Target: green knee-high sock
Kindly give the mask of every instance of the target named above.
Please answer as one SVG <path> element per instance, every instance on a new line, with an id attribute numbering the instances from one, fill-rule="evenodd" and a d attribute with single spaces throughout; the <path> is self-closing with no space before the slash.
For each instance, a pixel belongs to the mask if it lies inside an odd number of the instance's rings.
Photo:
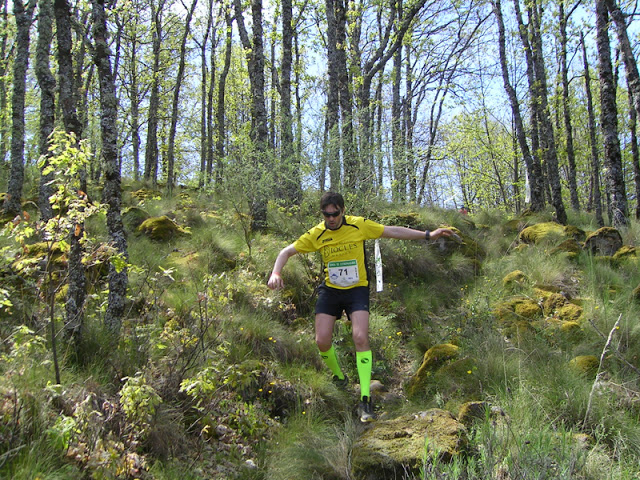
<path id="1" fill-rule="evenodd" d="M 343 374 L 339 365 L 336 353 L 333 344 L 328 351 L 324 352 L 320 351 L 320 354 L 324 361 L 330 369 L 333 374 L 337 376 L 340 380 L 344 379 L 344 374 Z"/>
<path id="2" fill-rule="evenodd" d="M 365 397 L 365 396 L 370 398 L 370 387 L 372 368 L 372 352 L 370 350 L 363 352 L 356 352 L 357 369 L 360 382 L 361 398 Z"/>

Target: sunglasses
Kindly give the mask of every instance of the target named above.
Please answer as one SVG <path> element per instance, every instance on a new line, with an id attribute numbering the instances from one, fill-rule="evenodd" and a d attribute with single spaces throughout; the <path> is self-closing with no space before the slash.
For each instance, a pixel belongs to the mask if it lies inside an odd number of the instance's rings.
<path id="1" fill-rule="evenodd" d="M 330 212 L 322 211 L 323 216 L 326 217 L 330 218 L 333 217 L 337 217 L 342 213 L 339 209 L 338 211 L 332 212 Z"/>

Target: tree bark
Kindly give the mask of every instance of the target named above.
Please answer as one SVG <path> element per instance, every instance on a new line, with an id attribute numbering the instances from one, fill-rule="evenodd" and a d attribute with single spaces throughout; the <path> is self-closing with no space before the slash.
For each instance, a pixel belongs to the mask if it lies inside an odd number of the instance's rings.
<path id="1" fill-rule="evenodd" d="M 265 98 L 265 79 L 264 68 L 265 62 L 263 32 L 262 0 L 251 0 L 252 20 L 252 35 L 250 39 L 244 23 L 240 0 L 234 0 L 236 13 L 236 18 L 241 40 L 247 56 L 249 77 L 252 97 L 251 108 L 251 139 L 253 143 L 254 163 L 259 181 L 247 190 L 249 201 L 251 220 L 251 229 L 255 231 L 262 231 L 266 229 L 267 223 L 267 193 L 268 187 L 262 177 L 266 171 L 269 135 L 267 121 L 267 114 Z"/>
<path id="2" fill-rule="evenodd" d="M 597 130 L 591 88 L 591 83 L 590 70 L 583 33 L 581 31 L 580 36 L 580 42 L 582 49 L 584 67 L 585 89 L 587 104 L 589 139 L 591 155 L 590 157 L 591 173 L 591 192 L 590 196 L 591 200 L 590 204 L 592 205 L 595 211 L 596 221 L 600 227 L 604 226 L 604 221 L 602 211 L 602 205 L 600 181 L 600 163 L 597 144 Z"/>
<path id="3" fill-rule="evenodd" d="M 159 152 L 157 135 L 159 120 L 158 116 L 159 114 L 160 94 L 159 90 L 160 86 L 160 59 L 162 35 L 162 17 L 165 0 L 160 0 L 156 8 L 154 0 L 151 0 L 151 11 L 153 19 L 152 34 L 152 45 L 153 55 L 152 78 L 150 92 L 147 128 L 147 139 L 145 153 L 145 160 L 144 181 L 151 181 L 154 186 L 157 185 L 158 167 L 158 156 Z"/>
<path id="4" fill-rule="evenodd" d="M 13 69 L 12 121 L 11 156 L 11 165 L 7 189 L 7 194 L 3 208 L 5 213 L 12 216 L 21 214 L 21 207 L 24 178 L 25 115 L 26 75 L 28 66 L 30 41 L 29 30 L 31 25 L 36 2 L 32 0 L 25 6 L 22 0 L 14 0 L 13 9 L 17 28 L 16 37 L 16 52 Z"/>
<path id="5" fill-rule="evenodd" d="M 402 78 L 402 60 L 403 48 L 398 48 L 393 57 L 393 73 L 392 94 L 391 117 L 392 150 L 393 168 L 392 197 L 394 201 L 403 203 L 406 201 L 407 179 L 406 162 L 402 132 L 402 123 L 400 89 Z M 402 0 L 398 0 L 398 18 L 402 19 Z"/>
<path id="6" fill-rule="evenodd" d="M 636 199 L 640 199 L 640 151 L 638 147 L 637 124 L 637 113 L 633 104 L 634 102 L 632 93 L 629 96 L 629 127 L 631 135 L 631 145 L 632 157 L 633 173 Z M 635 219 L 640 219 L 640 201 L 636 201 Z M 630 86 L 628 86 L 629 92 L 631 92 Z"/>
<path id="7" fill-rule="evenodd" d="M 208 96 L 208 84 L 207 51 L 208 39 L 212 32 L 213 16 L 213 0 L 209 0 L 207 10 L 207 22 L 203 40 L 200 46 L 201 68 L 201 91 L 200 95 L 201 103 L 200 147 L 200 169 L 198 179 L 198 185 L 201 189 L 209 180 L 207 168 L 208 160 L 213 157 L 208 153 L 212 151 L 212 129 L 210 123 L 212 119 L 212 96 Z M 211 73 L 210 79 L 215 79 L 215 58 L 212 54 Z M 215 51 L 216 37 L 216 33 L 214 30 L 211 45 L 211 52 Z M 213 80 L 211 86 L 214 87 Z"/>
<path id="8" fill-rule="evenodd" d="M 56 80 L 50 69 L 50 53 L 53 34 L 53 9 L 50 0 L 39 0 L 38 27 L 38 41 L 36 51 L 36 73 L 40 90 L 40 122 L 39 149 L 40 155 L 44 162 L 41 170 L 44 171 L 49 165 L 48 158 L 52 155 L 49 151 L 49 138 L 54 129 L 55 115 L 55 96 Z M 38 203 L 42 222 L 46 222 L 53 217 L 53 210 L 49 199 L 53 193 L 53 189 L 50 183 L 54 176 L 53 172 L 41 173 Z"/>
<path id="9" fill-rule="evenodd" d="M 540 106 L 538 111 L 541 129 L 541 143 L 544 149 L 544 155 L 548 171 L 548 179 L 551 189 L 552 199 L 557 221 L 562 224 L 566 224 L 567 218 L 562 195 L 555 138 L 548 99 L 547 90 L 547 79 L 542 47 L 541 14 L 538 3 L 534 1 L 529 5 L 530 22 L 532 26 L 532 55 L 534 63 L 535 86 L 532 90 L 532 95 L 536 96 L 536 105 Z"/>
<path id="10" fill-rule="evenodd" d="M 0 37 L 0 78 L 5 78 L 7 73 L 10 53 L 13 49 L 8 47 L 9 30 L 8 28 L 8 0 L 2 1 L 2 11 L 0 15 L 1 20 L 0 25 L 0 30 L 2 33 Z M 2 114 L 0 117 L 0 167 L 4 166 L 8 149 L 8 144 L 10 137 L 9 127 L 6 115 Z M 8 94 L 5 82 L 0 82 L 0 112 L 6 112 L 8 103 Z"/>
<path id="11" fill-rule="evenodd" d="M 575 155 L 573 137 L 573 129 L 571 119 L 571 114 L 569 105 L 570 93 L 568 76 L 567 53 L 567 21 L 571 14 L 565 14 L 564 7 L 564 0 L 559 0 L 560 40 L 560 55 L 562 83 L 562 95 L 563 115 L 565 132 L 568 169 L 568 182 L 572 209 L 575 211 L 580 211 L 580 205 L 577 188 Z"/>
<path id="12" fill-rule="evenodd" d="M 107 38 L 106 14 L 104 0 L 93 0 L 93 16 L 94 60 L 98 73 L 100 88 L 101 125 L 102 151 L 105 173 L 104 189 L 103 196 L 107 206 L 107 226 L 112 245 L 125 262 L 128 260 L 127 245 L 124 228 L 121 216 L 121 175 L 118 158 L 117 103 L 115 83 L 111 68 Z M 115 335 L 119 333 L 124 313 L 128 276 L 126 267 L 119 269 L 111 262 L 109 266 L 108 282 L 109 286 L 108 303 L 104 321 L 107 328 Z"/>
<path id="13" fill-rule="evenodd" d="M 340 110 L 339 91 L 338 85 L 339 81 L 338 36 L 335 2 L 340 0 L 326 0 L 325 5 L 327 24 L 327 96 L 327 101 L 325 119 L 325 134 L 327 139 L 323 153 L 324 162 L 329 165 L 329 182 L 333 190 L 339 190 L 341 180 L 340 155 L 339 114 Z M 321 192 L 325 187 L 321 180 Z"/>
<path id="14" fill-rule="evenodd" d="M 72 50 L 71 17 L 70 5 L 67 0 L 55 0 L 54 7 L 56 19 L 58 50 L 58 69 L 59 98 L 66 132 L 75 135 L 76 142 L 82 138 L 82 125 L 77 114 L 76 82 L 73 67 Z M 82 262 L 83 248 L 80 242 L 84 232 L 84 224 L 78 224 L 69 234 L 70 249 L 68 259 L 68 288 L 65 309 L 66 314 L 65 335 L 73 339 L 77 348 L 82 340 L 82 331 L 84 320 L 86 293 L 86 276 L 84 266 Z M 82 168 L 79 180 L 81 190 L 86 193 L 86 174 Z"/>
<path id="15" fill-rule="evenodd" d="M 530 187 L 531 197 L 530 209 L 535 212 L 541 211 L 545 205 L 542 184 L 542 171 L 541 166 L 534 156 L 532 155 L 527 142 L 525 129 L 521 114 L 520 107 L 516 91 L 510 82 L 506 54 L 506 39 L 504 23 L 500 0 L 493 0 L 494 13 L 498 22 L 499 36 L 499 44 L 500 60 L 504 86 L 510 101 L 519 147 L 525 162 Z"/>
<path id="16" fill-rule="evenodd" d="M 225 106 L 226 84 L 227 77 L 230 69 L 232 49 L 232 26 L 233 20 L 230 14 L 226 11 L 225 15 L 226 23 L 226 34 L 225 53 L 223 69 L 220 75 L 218 83 L 218 97 L 216 117 L 216 123 L 218 130 L 216 145 L 216 185 L 219 189 L 222 185 L 224 164 L 223 162 L 224 156 L 224 139 L 226 138 L 225 117 Z"/>
<path id="17" fill-rule="evenodd" d="M 178 70 L 173 91 L 173 96 L 172 109 L 167 151 L 167 191 L 171 194 L 175 186 L 175 141 L 179 112 L 179 100 L 181 87 L 184 76 L 187 40 L 190 32 L 190 26 L 194 11 L 198 0 L 193 0 L 191 7 L 185 20 L 184 30 L 181 43 Z"/>
<path id="18" fill-rule="evenodd" d="M 596 24 L 597 30 L 596 39 L 598 55 L 601 109 L 601 128 L 603 136 L 605 164 L 607 168 L 607 183 L 611 197 L 612 225 L 617 228 L 628 225 L 628 211 L 623 172 L 617 122 L 616 87 L 613 77 L 613 72 L 608 31 L 608 24 L 609 20 L 605 0 L 596 0 Z"/>
<path id="19" fill-rule="evenodd" d="M 285 198 L 289 204 L 299 205 L 302 199 L 302 192 L 299 157 L 296 156 L 293 133 L 293 119 L 291 109 L 291 78 L 293 62 L 293 37 L 294 33 L 292 0 L 282 0 L 282 53 L 280 87 L 281 137 L 281 164 L 283 165 Z"/>

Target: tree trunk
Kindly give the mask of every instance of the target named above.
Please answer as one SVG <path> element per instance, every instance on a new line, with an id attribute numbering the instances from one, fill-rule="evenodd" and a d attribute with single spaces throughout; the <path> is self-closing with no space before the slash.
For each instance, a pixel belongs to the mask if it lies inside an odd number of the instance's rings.
<path id="1" fill-rule="evenodd" d="M 148 115 L 147 130 L 147 139 L 145 153 L 145 162 L 144 181 L 151 181 L 154 186 L 157 184 L 158 168 L 158 158 L 159 152 L 157 134 L 158 133 L 160 94 L 159 90 L 160 76 L 160 60 L 162 33 L 162 16 L 165 0 L 159 0 L 159 4 L 155 7 L 155 1 L 151 1 L 151 10 L 153 19 L 152 34 L 153 65 L 151 74 L 152 74 Z"/>
<path id="2" fill-rule="evenodd" d="M 391 117 L 392 150 L 393 168 L 392 199 L 396 202 L 400 202 L 404 203 L 406 201 L 407 181 L 406 163 L 403 138 L 402 133 L 402 123 L 400 89 L 402 78 L 402 58 L 403 48 L 398 48 L 393 57 L 393 73 L 392 94 Z M 398 1 L 398 18 L 402 18 L 402 0 Z"/>
<path id="3" fill-rule="evenodd" d="M 506 40 L 504 22 L 501 9 L 501 4 L 500 0 L 493 0 L 494 11 L 498 23 L 499 35 L 499 46 L 500 58 L 504 87 L 507 93 L 510 102 L 515 125 L 519 148 L 523 156 L 527 170 L 528 179 L 530 187 L 531 199 L 530 207 L 533 212 L 541 211 L 544 207 L 544 194 L 542 186 L 542 171 L 541 166 L 534 156 L 532 155 L 527 142 L 525 129 L 520 110 L 520 107 L 516 92 L 510 81 L 506 55 Z"/>
<path id="4" fill-rule="evenodd" d="M 56 19 L 58 50 L 58 69 L 59 99 L 66 131 L 75 136 L 76 142 L 82 138 L 82 124 L 77 115 L 76 84 L 72 56 L 71 14 L 70 6 L 67 0 L 55 0 L 54 6 Z M 73 340 L 77 347 L 81 343 L 86 295 L 86 276 L 84 266 L 82 262 L 83 248 L 80 243 L 84 230 L 84 224 L 78 224 L 69 234 L 70 251 L 68 257 L 68 288 L 65 308 L 66 314 L 65 335 Z M 80 189 L 86 192 L 86 174 L 80 174 Z"/>
<path id="5" fill-rule="evenodd" d="M 595 210 L 596 220 L 600 227 L 604 226 L 604 221 L 602 211 L 602 204 L 600 182 L 600 163 L 597 144 L 597 130 L 591 88 L 591 79 L 585 42 L 583 33 L 581 31 L 580 36 L 580 41 L 582 49 L 584 67 L 585 89 L 586 94 L 589 131 L 589 139 L 591 154 L 590 162 L 591 168 L 591 204 Z"/>
<path id="6" fill-rule="evenodd" d="M 175 139 L 176 135 L 179 111 L 179 100 L 181 87 L 184 76 L 186 52 L 186 46 L 190 30 L 190 25 L 198 0 L 193 0 L 191 7 L 185 20 L 184 30 L 181 43 L 179 64 L 173 94 L 173 101 L 167 151 L 167 189 L 169 193 L 173 192 L 175 185 Z"/>
<path id="7" fill-rule="evenodd" d="M 210 124 L 212 117 L 212 107 L 207 87 L 208 83 L 207 66 L 207 57 L 206 52 L 208 43 L 208 39 L 211 33 L 213 20 L 213 0 L 209 0 L 207 14 L 207 23 L 201 47 L 201 96 L 201 108 L 200 143 L 200 169 L 198 179 L 198 185 L 201 189 L 209 180 L 207 173 L 207 161 L 209 157 L 209 153 L 212 149 L 211 141 L 213 137 L 209 134 L 213 131 Z M 215 50 L 216 37 L 214 30 L 211 45 L 211 52 Z M 215 79 L 215 63 L 211 62 L 211 78 Z M 212 60 L 216 57 L 211 56 Z M 215 86 L 212 82 L 212 88 Z"/>
<path id="8" fill-rule="evenodd" d="M 226 80 L 230 69 L 232 49 L 232 24 L 233 20 L 229 13 L 225 13 L 226 23 L 226 31 L 225 56 L 223 70 L 220 75 L 218 85 L 218 98 L 216 120 L 218 131 L 216 147 L 216 186 L 220 187 L 222 182 L 223 176 L 224 140 L 226 136 L 225 127 L 225 104 Z"/>
<path id="9" fill-rule="evenodd" d="M 628 209 L 627 204 L 617 123 L 616 86 L 614 82 L 608 31 L 608 15 L 605 0 L 596 0 L 596 21 L 597 31 L 596 40 L 598 52 L 601 110 L 601 126 L 604 143 L 605 164 L 607 168 L 607 182 L 611 196 L 612 224 L 616 228 L 628 225 Z"/>
<path id="10" fill-rule="evenodd" d="M 16 37 L 16 51 L 13 69 L 12 122 L 11 155 L 11 165 L 6 198 L 3 207 L 5 213 L 13 216 L 21 214 L 21 206 L 24 177 L 25 116 L 26 76 L 29 59 L 29 50 L 30 40 L 29 31 L 32 21 L 36 0 L 30 0 L 26 7 L 21 0 L 14 0 L 13 9 L 17 28 Z"/>
<path id="11" fill-rule="evenodd" d="M 8 23 L 8 0 L 2 1 L 2 11 L 0 15 L 1 20 L 0 25 L 0 54 L 0 78 L 5 78 L 7 74 L 9 59 L 9 52 L 7 51 L 9 34 Z M 7 119 L 7 115 L 3 114 L 0 117 L 0 167 L 4 167 L 8 148 L 8 143 L 10 136 L 9 127 Z M 0 84 L 0 112 L 6 112 L 8 103 L 8 94 L 6 86 L 6 82 L 2 81 Z"/>
<path id="12" fill-rule="evenodd" d="M 93 0 L 93 18 L 94 60 L 98 73 L 100 88 L 101 126 L 102 150 L 105 172 L 104 191 L 103 196 L 107 206 L 107 226 L 112 245 L 124 262 L 128 261 L 127 244 L 121 216 L 121 176 L 118 159 L 117 104 L 115 82 L 112 74 L 107 37 L 106 15 L 105 11 L 104 0 Z M 107 328 L 114 334 L 119 334 L 125 305 L 128 277 L 126 267 L 117 268 L 112 261 L 109 266 L 108 282 L 109 286 L 108 303 L 104 321 Z"/>
<path id="13" fill-rule="evenodd" d="M 44 162 L 41 170 L 44 171 L 49 165 L 48 159 L 51 155 L 49 148 L 49 138 L 54 129 L 55 115 L 55 96 L 56 80 L 50 69 L 50 57 L 51 43 L 53 36 L 53 9 L 50 0 L 40 0 L 39 4 L 38 25 L 38 40 L 36 52 L 36 73 L 40 90 L 40 122 L 39 149 L 40 155 Z M 54 192 L 50 183 L 54 176 L 53 172 L 41 173 L 38 203 L 42 221 L 46 222 L 53 217 L 53 210 L 49 199 Z"/>
<path id="14" fill-rule="evenodd" d="M 534 65 L 532 49 L 529 39 L 528 29 L 524 22 L 520 8 L 520 0 L 513 0 L 516 16 L 518 23 L 519 36 L 523 44 L 525 54 L 527 77 L 530 88 L 529 102 L 530 106 L 529 111 L 530 124 L 531 150 L 530 150 L 533 161 L 533 170 L 535 170 L 536 180 L 535 188 L 539 188 L 542 196 L 541 201 L 540 208 L 544 208 L 545 202 L 545 188 L 546 178 L 542 164 L 539 133 L 539 124 L 538 107 L 536 103 L 537 96 L 532 93 L 536 82 L 534 70 Z M 531 177 L 529 177 L 532 195 L 532 200 L 531 209 L 537 211 L 534 205 L 534 183 Z"/>
<path id="15" fill-rule="evenodd" d="M 637 124 L 637 120 L 638 116 L 634 106 L 633 94 L 629 94 L 629 127 L 631 135 L 631 140 L 632 160 L 634 180 L 636 201 L 636 207 L 635 218 L 640 220 L 640 151 L 638 147 Z M 631 92 L 630 86 L 628 85 L 629 92 Z"/>
<path id="16" fill-rule="evenodd" d="M 283 179 L 285 196 L 289 204 L 300 204 L 302 197 L 299 157 L 295 155 L 293 131 L 293 119 L 291 109 L 291 77 L 293 61 L 293 37 L 294 33 L 292 0 L 282 0 L 282 54 L 280 88 L 281 101 L 280 105 L 281 119 L 281 162 L 284 167 L 283 171 L 285 175 Z"/>
<path id="17" fill-rule="evenodd" d="M 573 133 L 569 103 L 570 99 L 570 93 L 568 76 L 567 53 L 567 21 L 571 14 L 565 15 L 564 8 L 564 0 L 559 0 L 559 6 L 560 28 L 560 55 L 562 83 L 562 95 L 563 115 L 565 132 L 568 169 L 568 181 L 571 205 L 574 211 L 580 211 L 580 206 L 577 188 L 575 155 L 573 139 Z"/>
<path id="18" fill-rule="evenodd" d="M 140 102 L 139 95 L 140 97 L 138 82 L 138 65 L 137 50 L 138 44 L 136 36 L 130 40 L 131 44 L 130 73 L 131 109 L 131 133 L 132 143 L 133 171 L 134 181 L 138 183 L 140 175 L 140 148 L 141 144 L 140 133 L 140 114 L 139 110 Z"/>
<path id="19" fill-rule="evenodd" d="M 541 129 L 541 143 L 544 149 L 544 155 L 548 171 L 548 179 L 551 189 L 552 199 L 557 221 L 562 224 L 566 224 L 567 217 L 562 197 L 561 186 L 555 138 L 548 99 L 547 90 L 547 79 L 542 47 L 541 14 L 538 3 L 534 2 L 529 5 L 530 22 L 532 26 L 532 44 L 533 48 L 532 55 L 534 63 L 535 84 L 536 88 L 532 89 L 532 94 L 536 95 L 536 103 L 539 107 L 539 117 Z"/>
<path id="20" fill-rule="evenodd" d="M 268 185 L 263 176 L 266 171 L 267 163 L 268 132 L 265 96 L 265 80 L 264 67 L 265 63 L 263 35 L 262 0 L 251 0 L 252 20 L 252 35 L 251 40 L 244 24 L 240 0 L 234 0 L 236 11 L 236 19 L 238 26 L 241 40 L 247 56 L 249 77 L 252 97 L 251 108 L 252 123 L 251 128 L 251 139 L 253 143 L 254 161 L 257 181 L 248 191 L 252 230 L 259 231 L 265 230 L 267 225 L 267 213 Z"/>
<path id="21" fill-rule="evenodd" d="M 340 161 L 339 118 L 340 106 L 338 85 L 339 81 L 338 37 L 336 11 L 335 2 L 341 0 L 326 0 L 325 5 L 327 20 L 327 61 L 327 101 L 325 121 L 325 134 L 327 139 L 323 153 L 323 157 L 329 166 L 329 179 L 332 190 L 340 190 L 341 175 Z M 324 182 L 321 182 L 321 191 L 325 189 Z"/>

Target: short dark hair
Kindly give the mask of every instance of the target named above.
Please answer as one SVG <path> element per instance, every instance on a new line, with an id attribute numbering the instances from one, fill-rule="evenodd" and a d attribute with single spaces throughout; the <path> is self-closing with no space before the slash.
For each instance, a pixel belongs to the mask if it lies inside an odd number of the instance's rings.
<path id="1" fill-rule="evenodd" d="M 327 206 L 332 205 L 337 206 L 340 210 L 344 210 L 344 199 L 340 193 L 332 192 L 325 192 L 321 198 L 320 202 L 321 210 L 324 210 Z"/>

